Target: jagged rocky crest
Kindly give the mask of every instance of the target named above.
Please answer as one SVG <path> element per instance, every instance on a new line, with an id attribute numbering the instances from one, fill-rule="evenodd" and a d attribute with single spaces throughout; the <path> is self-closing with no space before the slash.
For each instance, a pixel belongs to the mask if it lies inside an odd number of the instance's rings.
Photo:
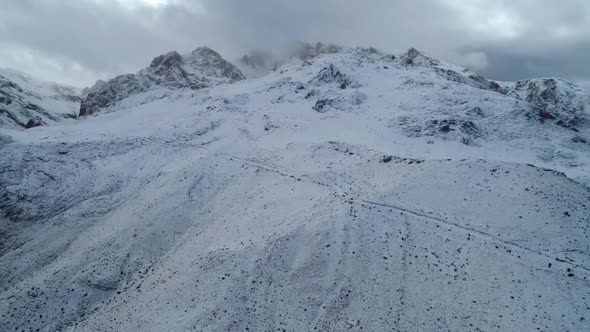
<path id="1" fill-rule="evenodd" d="M 349 52 L 356 61 L 345 66 L 332 64 L 327 66 L 307 83 L 315 86 L 325 83 L 334 83 L 342 89 L 359 86 L 354 77 L 346 74 L 349 66 L 379 62 L 401 68 L 433 71 L 439 77 L 449 82 L 466 85 L 474 88 L 491 91 L 510 96 L 534 106 L 533 110 L 524 112 L 527 117 L 577 131 L 588 122 L 585 108 L 588 103 L 588 94 L 572 83 L 558 79 L 534 79 L 508 83 L 501 83 L 489 80 L 466 69 L 441 62 L 413 48 L 398 56 L 381 52 L 373 48 L 347 48 L 331 44 L 294 43 L 291 48 L 279 55 L 261 51 L 254 51 L 237 60 L 237 66 L 224 59 L 216 52 L 206 47 L 200 47 L 190 53 L 182 55 L 175 51 L 163 54 L 153 59 L 149 66 L 134 74 L 120 75 L 107 82 L 97 81 L 94 86 L 84 89 L 80 94 L 66 87 L 58 88 L 50 98 L 67 102 L 69 107 L 79 108 L 76 112 L 79 116 L 85 116 L 112 109 L 121 101 L 131 96 L 162 88 L 175 90 L 182 89 L 198 90 L 224 83 L 232 83 L 250 77 L 261 77 L 294 61 L 300 61 L 305 65 L 320 57 L 330 57 Z M 26 89 L 0 75 L 0 126 L 25 128 L 54 123 L 65 117 L 73 117 L 77 115 L 61 111 L 57 112 L 38 101 L 47 97 Z M 319 95 L 315 89 L 305 93 L 309 98 L 318 95 L 316 109 L 326 111 L 325 106 L 334 105 L 342 96 Z M 358 93 L 353 97 L 345 98 L 356 102 L 363 99 Z"/>
<path id="2" fill-rule="evenodd" d="M 246 78 L 236 66 L 222 58 L 218 53 L 206 47 L 200 47 L 186 55 L 182 55 L 175 51 L 155 57 L 148 67 L 135 74 L 128 74 L 119 76 L 97 87 L 86 96 L 81 104 L 79 116 L 85 116 L 90 115 L 115 105 L 120 101 L 132 95 L 142 93 L 160 87 L 172 89 L 189 89 L 196 90 L 224 83 L 231 83 Z"/>

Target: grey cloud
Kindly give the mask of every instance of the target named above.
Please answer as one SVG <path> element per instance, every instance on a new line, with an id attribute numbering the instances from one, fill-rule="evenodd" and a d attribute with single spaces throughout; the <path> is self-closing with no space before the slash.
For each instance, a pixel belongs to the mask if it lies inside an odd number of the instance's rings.
<path id="1" fill-rule="evenodd" d="M 159 29 L 158 25 L 162 24 L 161 18 L 165 16 L 175 20 L 175 15 L 183 15 L 182 11 L 169 8 L 163 13 L 146 8 L 136 11 L 130 11 L 114 4 L 107 6 L 89 1 L 74 1 L 60 2 L 54 1 L 18 0 L 9 8 L 4 8 L 0 12 L 0 18 L 9 29 L 0 30 L 0 40 L 6 43 L 20 44 L 40 51 L 52 57 L 76 61 L 90 70 L 100 72 L 117 72 L 135 65 L 139 59 L 144 61 L 151 56 L 184 42 L 167 33 L 165 29 Z"/>
<path id="2" fill-rule="evenodd" d="M 581 80 L 590 78 L 585 59 L 590 58 L 590 2 L 583 0 L 542 1 L 524 0 L 474 0 L 470 1 L 448 0 L 367 0 L 363 1 L 343 0 L 175 0 L 161 7 L 136 6 L 132 9 L 121 4 L 121 0 L 87 0 L 69 1 L 47 0 L 5 0 L 0 5 L 0 64 L 26 67 L 25 62 L 15 60 L 14 54 L 19 50 L 28 50 L 36 57 L 29 57 L 29 63 L 53 63 L 50 67 L 37 64 L 32 69 L 48 77 L 53 71 L 54 79 L 89 84 L 91 79 L 137 70 L 147 64 L 151 58 L 169 50 L 187 51 L 199 45 L 208 45 L 232 60 L 250 49 L 259 48 L 274 50 L 282 49 L 294 41 L 321 41 L 353 46 L 373 46 L 391 52 L 399 52 L 411 47 L 416 47 L 437 57 L 466 66 L 497 79 L 510 80 L 534 76 L 562 76 Z"/>
<path id="3" fill-rule="evenodd" d="M 565 77 L 571 79 L 590 78 L 590 68 L 587 64 L 590 57 L 590 43 L 574 45 L 568 47 L 559 52 L 554 52 L 538 53 L 534 52 L 528 53 L 515 53 L 504 51 L 501 47 L 493 48 L 488 48 L 484 51 L 487 55 L 490 64 L 483 74 L 493 79 L 504 80 L 516 80 L 529 77 L 554 77 L 552 76 Z"/>

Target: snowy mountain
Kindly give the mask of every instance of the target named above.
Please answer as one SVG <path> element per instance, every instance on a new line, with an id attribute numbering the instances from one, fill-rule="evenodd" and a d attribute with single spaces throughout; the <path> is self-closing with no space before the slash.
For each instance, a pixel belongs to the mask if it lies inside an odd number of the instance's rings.
<path id="1" fill-rule="evenodd" d="M 8 69 L 0 69 L 0 127 L 15 128 L 28 128 L 41 125 L 53 124 L 64 118 L 76 118 L 80 103 L 80 91 L 76 88 L 51 82 L 42 81 L 20 72 Z"/>
<path id="2" fill-rule="evenodd" d="M 571 83 L 557 79 L 540 79 L 511 83 L 490 81 L 462 68 L 438 61 L 413 49 L 401 55 L 384 54 L 374 49 L 344 48 L 295 57 L 259 78 L 243 79 L 241 72 L 205 48 L 193 58 L 172 53 L 156 58 L 149 68 L 108 82 L 83 101 L 81 120 L 23 131 L 0 129 L 0 318 L 0 330 L 83 331 L 390 331 L 491 331 L 585 331 L 590 329 L 590 151 L 589 94 Z"/>
<path id="3" fill-rule="evenodd" d="M 113 107 L 120 101 L 130 96 L 143 93 L 157 89 L 189 89 L 196 90 L 217 85 L 223 83 L 231 83 L 245 78 L 236 66 L 225 60 L 216 52 L 206 47 L 201 47 L 186 55 L 181 55 L 174 51 L 156 57 L 148 67 L 135 74 L 121 75 L 107 82 L 97 82 L 94 87 L 87 91 L 88 95 L 82 100 L 79 116 L 87 116 Z"/>

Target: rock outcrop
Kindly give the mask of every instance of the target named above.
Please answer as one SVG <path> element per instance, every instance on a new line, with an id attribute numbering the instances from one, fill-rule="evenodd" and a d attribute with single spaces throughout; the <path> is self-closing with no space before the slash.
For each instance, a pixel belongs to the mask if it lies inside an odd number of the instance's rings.
<path id="1" fill-rule="evenodd" d="M 558 125 L 576 131 L 580 130 L 580 127 L 586 124 L 590 124 L 590 120 L 586 109 L 590 104 L 590 95 L 573 83 L 560 79 L 546 78 L 548 79 L 534 79 L 518 81 L 511 86 L 510 93 L 518 98 L 534 105 L 535 109 L 534 115 L 542 122 L 549 121 L 553 121 Z"/>

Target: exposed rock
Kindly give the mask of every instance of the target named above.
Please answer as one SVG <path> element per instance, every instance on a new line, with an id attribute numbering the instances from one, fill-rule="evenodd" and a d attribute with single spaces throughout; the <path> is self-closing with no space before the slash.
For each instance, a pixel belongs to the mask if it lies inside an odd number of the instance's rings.
<path id="1" fill-rule="evenodd" d="M 28 129 L 44 125 L 44 124 L 42 120 L 39 116 L 35 116 L 37 117 L 32 118 L 26 123 L 25 128 Z"/>
<path id="2" fill-rule="evenodd" d="M 85 97 L 91 93 L 97 92 L 98 91 L 107 84 L 106 83 L 106 82 L 102 80 L 97 80 L 93 86 L 84 88 L 82 91 L 81 96 L 84 97 Z"/>
<path id="3" fill-rule="evenodd" d="M 341 89 L 345 89 L 352 84 L 352 80 L 335 67 L 332 63 L 330 65 L 322 69 L 309 83 L 311 84 L 318 85 L 334 83 L 337 83 Z"/>
<path id="4" fill-rule="evenodd" d="M 324 113 L 328 111 L 328 107 L 334 103 L 334 100 L 328 99 L 319 99 L 313 107 L 313 109 L 319 113 Z"/>
<path id="5" fill-rule="evenodd" d="M 509 92 L 516 97 L 533 105 L 538 117 L 539 121 L 543 122 L 551 120 L 554 120 L 556 124 L 562 127 L 577 131 L 585 124 L 589 122 L 588 115 L 585 111 L 585 107 L 590 104 L 590 96 L 582 91 L 579 87 L 570 82 L 558 79 L 530 79 L 516 82 Z"/>
<path id="6" fill-rule="evenodd" d="M 84 116 L 90 115 L 102 109 L 115 105 L 120 101 L 133 94 L 141 93 L 146 91 L 150 88 L 150 84 L 145 80 L 139 79 L 137 75 L 130 74 L 119 76 L 111 80 L 106 84 L 97 92 L 90 93 L 87 97 L 82 100 L 79 115 Z"/>
<path id="7" fill-rule="evenodd" d="M 158 88 L 179 89 L 189 89 L 196 90 L 224 83 L 231 83 L 246 78 L 237 67 L 224 59 L 216 52 L 206 47 L 201 47 L 184 56 L 175 51 L 161 55 L 153 59 L 150 66 L 135 74 L 122 75 L 96 87 L 96 91 L 89 93 L 81 104 L 79 115 L 84 116 L 90 115 L 113 106 L 122 100 L 130 96 Z"/>
<path id="8" fill-rule="evenodd" d="M 411 48 L 399 58 L 407 65 L 417 65 L 436 66 L 440 65 L 440 61 L 425 55 L 416 49 L 415 48 Z"/>
<path id="9" fill-rule="evenodd" d="M 581 143 L 585 144 L 589 142 L 584 138 L 579 136 L 575 136 L 572 138 L 572 142 L 577 143 Z"/>

